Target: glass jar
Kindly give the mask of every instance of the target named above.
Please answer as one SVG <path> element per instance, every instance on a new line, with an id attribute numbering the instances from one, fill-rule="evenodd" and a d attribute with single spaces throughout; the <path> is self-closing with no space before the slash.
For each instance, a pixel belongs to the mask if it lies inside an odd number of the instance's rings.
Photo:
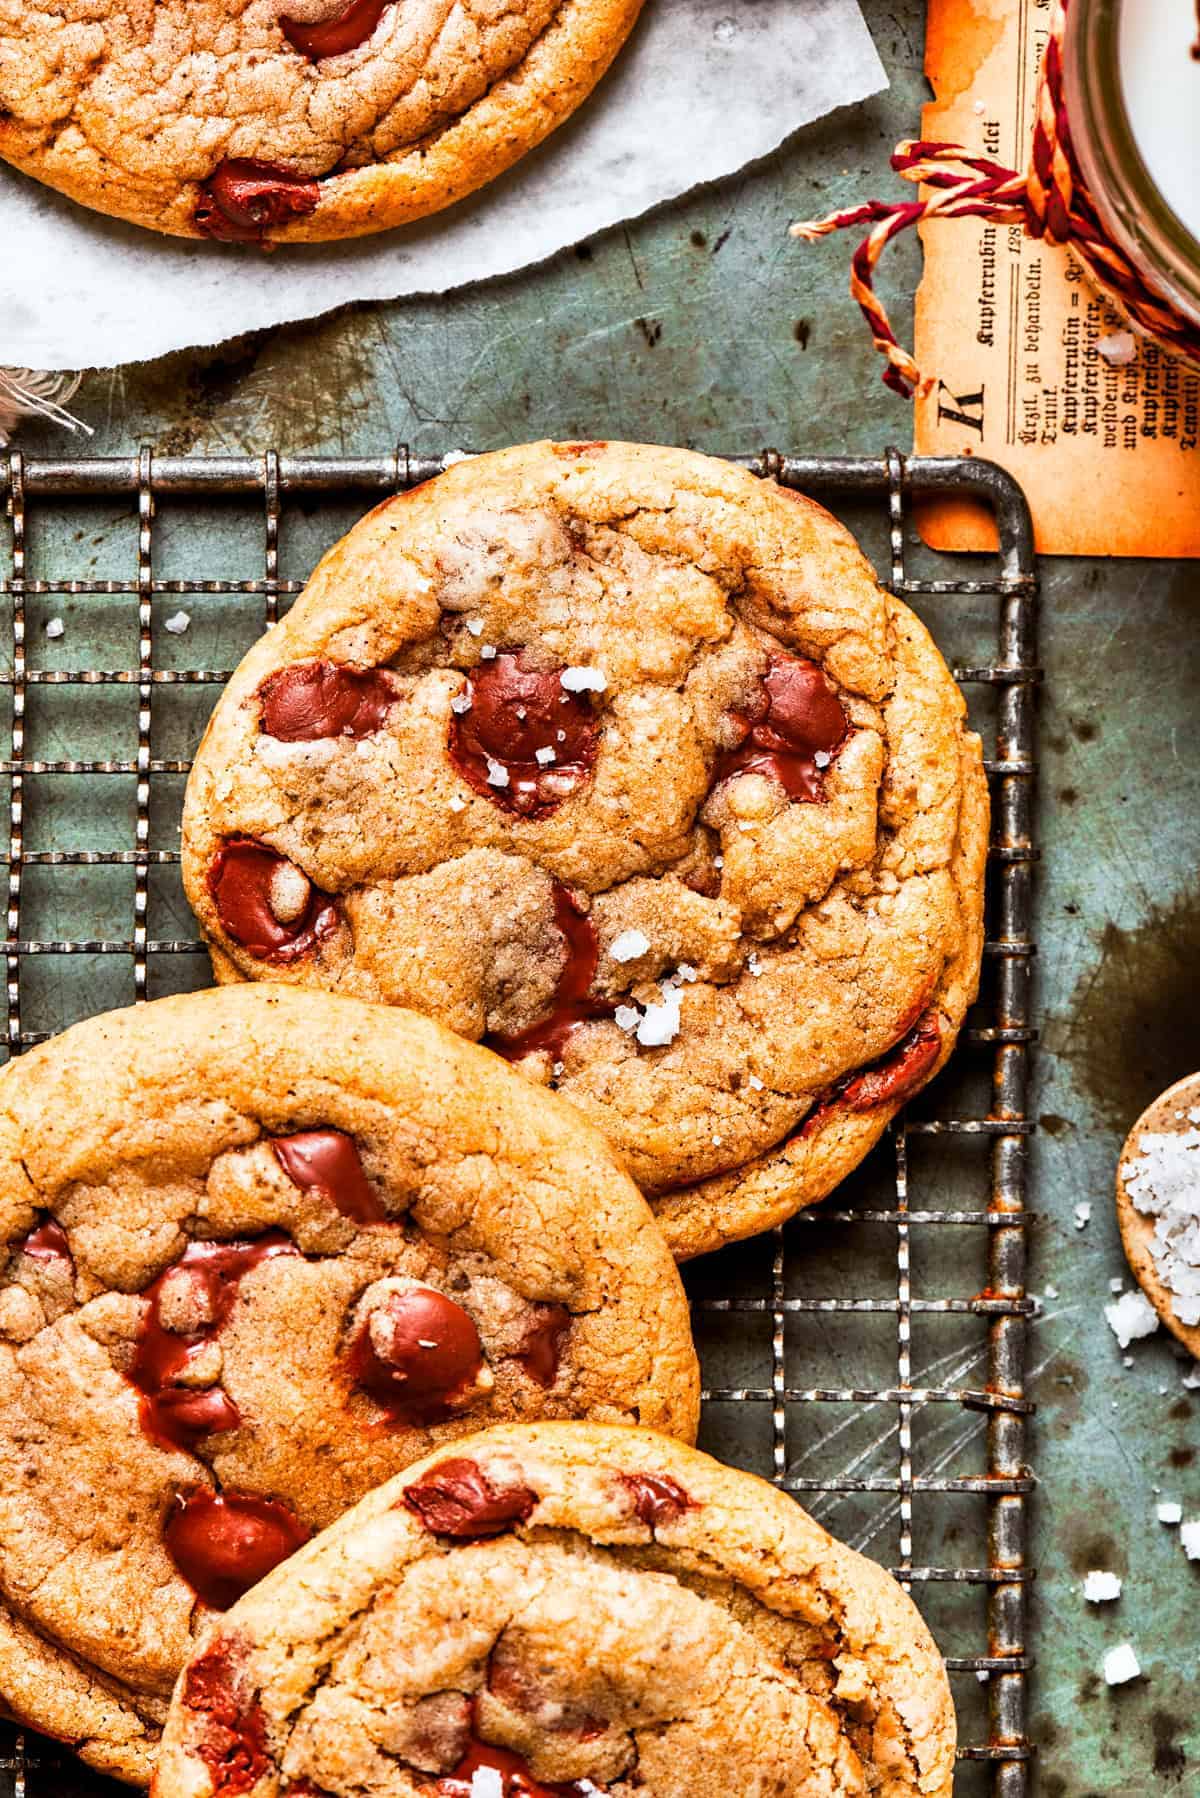
<path id="1" fill-rule="evenodd" d="M 1192 55 L 1197 23 L 1194 0 L 1069 0 L 1064 47 L 1064 97 L 1075 155 L 1105 229 L 1154 291 L 1169 301 L 1185 319 L 1200 327 L 1200 63 Z"/>

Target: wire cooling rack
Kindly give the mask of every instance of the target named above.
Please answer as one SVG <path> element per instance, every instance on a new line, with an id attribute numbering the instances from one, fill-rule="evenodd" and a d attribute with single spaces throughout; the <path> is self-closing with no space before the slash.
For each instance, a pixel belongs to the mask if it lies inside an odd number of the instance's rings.
<path id="1" fill-rule="evenodd" d="M 996 466 L 969 459 L 817 459 L 766 453 L 736 461 L 817 496 L 847 519 L 891 586 L 924 616 L 954 667 L 986 745 L 994 814 L 983 991 L 949 1068 L 834 1198 L 773 1233 L 692 1264 L 687 1274 L 705 1383 L 703 1445 L 793 1491 L 836 1535 L 882 1560 L 914 1592 L 948 1660 L 960 1722 L 958 1797 L 1026 1798 L 1032 1749 L 1026 1736 L 1027 1508 L 1034 1481 L 1026 1460 L 1026 1257 L 1031 1009 L 1037 578 L 1028 511 L 1021 490 Z M 0 462 L 10 524 L 9 570 L 1 584 L 12 659 L 0 668 L 0 731 L 12 744 L 0 768 L 9 796 L 5 1031 L 10 1055 L 95 1011 L 209 983 L 208 967 L 178 882 L 178 822 L 188 762 L 219 690 L 243 652 L 301 587 L 316 558 L 372 499 L 421 482 L 458 457 L 415 458 L 403 450 L 372 460 L 162 457 Z M 0 1722 L 0 1798 L 108 1798 L 123 1789 L 86 1772 L 60 1747 Z M 994 513 L 1000 551 L 969 580 L 922 548 L 912 527 L 911 502 L 931 494 L 974 500 Z"/>

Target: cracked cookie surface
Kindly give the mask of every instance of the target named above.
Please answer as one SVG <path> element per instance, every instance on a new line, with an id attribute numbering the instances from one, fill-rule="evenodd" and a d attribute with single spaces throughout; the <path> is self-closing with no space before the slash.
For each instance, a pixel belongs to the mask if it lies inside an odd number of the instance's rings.
<path id="1" fill-rule="evenodd" d="M 502 172 L 556 128 L 591 92 L 635 22 L 642 0 L 316 0 L 174 0 L 118 6 L 99 0 L 63 0 L 52 9 L 0 0 L 0 157 L 90 207 L 171 234 L 247 242 L 318 241 L 367 233 L 414 220 L 451 204 Z"/>
<path id="2" fill-rule="evenodd" d="M 500 1427 L 471 1437 L 387 1483 L 256 1589 L 206 1635 L 177 1686 L 164 1738 L 155 1798 L 265 1798 L 269 1794 L 394 1798 L 633 1798 L 722 1798 L 729 1793 L 797 1798 L 949 1798 L 956 1734 L 947 1678 L 934 1644 L 913 1603 L 881 1568 L 837 1542 L 776 1488 L 648 1431 L 581 1424 Z"/>
<path id="3" fill-rule="evenodd" d="M 533 445 L 475 459 L 376 509 L 325 557 L 290 615 L 249 653 L 217 706 L 190 776 L 183 826 L 184 885 L 213 950 L 216 977 L 310 984 L 423 1010 L 557 1089 L 607 1133 L 682 1257 L 765 1228 L 826 1193 L 863 1157 L 899 1104 L 946 1061 L 979 978 L 988 810 L 979 739 L 965 727 L 962 695 L 914 613 L 883 591 L 847 531 L 811 501 L 694 453 L 629 445 Z"/>
<path id="4" fill-rule="evenodd" d="M 597 1134 L 486 1055 L 422 1017 L 286 989 L 246 987 L 164 1000 L 80 1024 L 6 1068 L 0 1082 L 0 1578 L 0 1701 L 9 1713 L 72 1744 L 93 1766 L 145 1784 L 173 1682 L 203 1622 L 383 1479 L 488 1422 L 543 1416 L 654 1423 L 690 1438 L 696 1427 L 699 1383 L 680 1278 L 642 1199 Z"/>

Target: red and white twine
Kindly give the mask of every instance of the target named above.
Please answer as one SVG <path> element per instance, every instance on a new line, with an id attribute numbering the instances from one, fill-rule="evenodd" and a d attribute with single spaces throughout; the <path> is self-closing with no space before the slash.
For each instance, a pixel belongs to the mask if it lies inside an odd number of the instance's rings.
<path id="1" fill-rule="evenodd" d="M 1200 367 L 1200 330 L 1161 295 L 1123 251 L 1115 245 L 1101 221 L 1074 152 L 1064 98 L 1064 43 L 1068 0 L 1055 0 L 1038 88 L 1030 164 L 1025 174 L 952 142 L 904 141 L 891 157 L 892 168 L 906 180 L 933 190 L 919 200 L 893 203 L 873 201 L 790 227 L 793 236 L 813 242 L 838 230 L 870 223 L 872 228 L 852 257 L 850 287 L 886 363 L 884 383 L 907 398 L 926 386 L 914 357 L 899 344 L 874 285 L 875 270 L 888 243 L 913 226 L 935 218 L 979 217 L 995 223 L 1021 225 L 1030 237 L 1070 247 L 1101 289 L 1111 296 L 1137 327 Z"/>

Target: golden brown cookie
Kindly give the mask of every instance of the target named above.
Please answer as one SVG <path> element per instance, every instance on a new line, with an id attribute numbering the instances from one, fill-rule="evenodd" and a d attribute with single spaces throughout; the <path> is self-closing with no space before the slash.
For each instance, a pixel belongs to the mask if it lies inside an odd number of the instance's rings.
<path id="1" fill-rule="evenodd" d="M 1200 1360 L 1200 1074 L 1189 1075 L 1162 1093 L 1137 1120 L 1124 1144 L 1118 1166 L 1116 1188 L 1117 1218 L 1125 1251 L 1131 1270 L 1165 1326 Z"/>
<path id="2" fill-rule="evenodd" d="M 184 880 L 221 978 L 310 984 L 421 1009 L 513 1060 L 597 1122 L 653 1202 L 676 1254 L 685 1257 L 766 1228 L 829 1192 L 873 1144 L 894 1112 L 948 1057 L 979 978 L 988 809 L 980 747 L 943 658 L 914 614 L 884 591 L 846 530 L 812 501 L 692 452 L 621 444 L 537 444 L 475 459 L 374 511 L 325 557 L 291 614 L 250 651 L 215 710 L 189 782 L 183 829 Z"/>
<path id="3" fill-rule="evenodd" d="M 0 0 L 0 157 L 89 207 L 173 235 L 253 243 L 310 242 L 356 236 L 412 221 L 450 205 L 507 169 L 569 116 L 602 77 L 636 20 L 642 0 L 274 0 L 165 0 L 142 6 L 68 0 L 54 9 L 32 10 L 15 0 Z"/>
<path id="4" fill-rule="evenodd" d="M 177 1685 L 155 1783 L 155 1798 L 316 1798 L 591 1798 L 696 1798 L 771 1793 L 780 1798 L 950 1798 L 956 1731 L 947 1678 L 931 1637 L 912 1602 L 882 1569 L 835 1541 L 782 1492 L 649 1431 L 567 1424 L 490 1429 L 392 1479 L 250 1594 L 206 1636 Z"/>
<path id="5" fill-rule="evenodd" d="M 548 1416 L 655 1423 L 690 1438 L 697 1422 L 698 1376 L 680 1278 L 643 1201 L 593 1130 L 486 1054 L 420 1017 L 282 988 L 249 987 L 173 998 L 82 1023 L 5 1069 L 0 1088 L 0 1703 L 16 1717 L 68 1742 L 93 1766 L 145 1784 L 172 1686 L 202 1624 L 380 1481 L 490 1421 Z"/>

